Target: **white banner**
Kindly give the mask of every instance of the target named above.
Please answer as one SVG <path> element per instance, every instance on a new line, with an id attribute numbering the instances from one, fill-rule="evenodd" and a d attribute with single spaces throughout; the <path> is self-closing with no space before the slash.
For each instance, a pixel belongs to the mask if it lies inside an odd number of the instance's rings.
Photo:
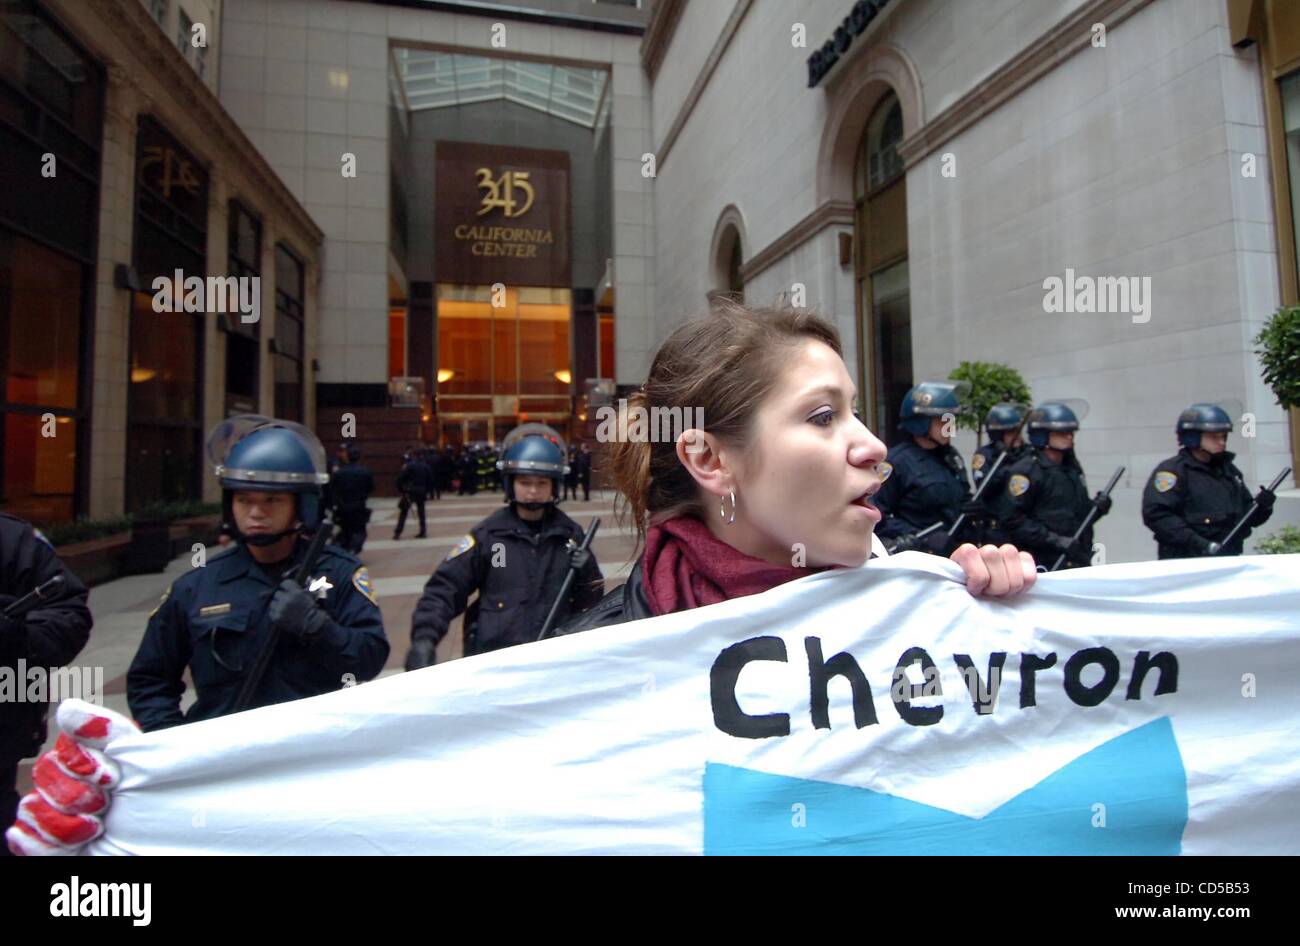
<path id="1" fill-rule="evenodd" d="M 340 854 L 628 853 L 1300 854 L 1300 555 L 1103 566 L 1041 577 L 1032 592 L 1006 601 L 971 597 L 954 562 L 910 552 L 859 568 L 817 574 L 757 596 L 466 659 L 313 698 L 110 743 L 124 775 L 94 853 Z"/>

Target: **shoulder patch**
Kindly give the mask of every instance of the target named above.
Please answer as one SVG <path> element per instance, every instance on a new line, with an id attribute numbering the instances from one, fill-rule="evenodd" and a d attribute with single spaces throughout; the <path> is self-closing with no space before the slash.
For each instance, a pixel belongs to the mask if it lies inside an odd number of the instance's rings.
<path id="1" fill-rule="evenodd" d="M 369 599 L 373 604 L 378 605 L 376 592 L 366 567 L 363 565 L 356 569 L 352 577 L 352 582 L 355 588 Z"/>
<path id="2" fill-rule="evenodd" d="M 971 466 L 972 471 L 978 471 L 982 469 L 986 462 L 986 458 L 984 454 L 978 452 L 972 457 Z"/>
<path id="3" fill-rule="evenodd" d="M 150 620 L 155 616 L 163 605 L 167 600 L 171 591 L 171 585 L 169 585 L 167 589 L 162 594 L 158 603 L 148 616 Z"/>
<path id="4" fill-rule="evenodd" d="M 1008 485 L 1008 492 L 1014 497 L 1018 497 L 1024 494 L 1028 489 L 1030 485 L 1030 480 L 1025 474 L 1014 474 L 1009 478 Z"/>
<path id="5" fill-rule="evenodd" d="M 450 560 L 470 550 L 476 543 L 472 534 L 467 534 L 459 540 L 453 548 L 448 553 L 445 560 Z"/>
<path id="6" fill-rule="evenodd" d="M 1178 480 L 1177 474 L 1167 471 L 1159 471 L 1154 475 L 1153 484 L 1156 490 L 1161 493 L 1167 492 L 1177 484 Z"/>
<path id="7" fill-rule="evenodd" d="M 893 471 L 893 465 L 887 461 L 880 461 L 877 465 L 876 470 L 882 484 L 889 478 Z"/>

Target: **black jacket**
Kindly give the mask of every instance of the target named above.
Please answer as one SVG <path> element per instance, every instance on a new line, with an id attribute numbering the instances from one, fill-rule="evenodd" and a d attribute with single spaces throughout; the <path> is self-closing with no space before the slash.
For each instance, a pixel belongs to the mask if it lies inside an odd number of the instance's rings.
<path id="1" fill-rule="evenodd" d="M 1000 528 L 1005 532 L 1008 541 L 1033 555 L 1038 563 L 1050 566 L 1062 552 L 1053 537 L 1060 536 L 1069 539 L 1082 523 L 1092 506 L 1082 469 L 1072 451 L 1066 452 L 1061 464 L 1053 463 L 1038 451 L 1032 451 L 1011 466 L 1000 500 L 996 505 Z M 1093 540 L 1093 528 L 1090 524 L 1079 538 L 1080 545 L 1090 550 Z"/>
<path id="2" fill-rule="evenodd" d="M 535 640 L 569 568 L 570 546 L 580 543 L 584 533 L 577 523 L 556 507 L 551 509 L 537 532 L 515 514 L 512 506 L 505 506 L 479 523 L 452 550 L 427 581 L 412 618 L 412 640 L 428 639 L 436 643 L 444 637 L 453 618 L 465 611 L 465 654 L 481 653 Z M 604 578 L 593 555 L 582 573 L 572 582 L 570 595 L 557 614 L 556 626 L 596 604 L 603 594 Z M 469 599 L 477 591 L 479 596 L 470 604 Z"/>
<path id="3" fill-rule="evenodd" d="M 338 468 L 332 476 L 330 485 L 332 502 L 338 511 L 356 511 L 365 509 L 367 499 L 374 491 L 375 486 L 372 474 L 367 468 L 358 463 L 348 463 Z"/>
<path id="4" fill-rule="evenodd" d="M 27 522 L 6 514 L 0 514 L 0 597 L 0 608 L 23 596 L 55 575 L 63 574 L 66 583 L 58 596 L 25 614 L 0 641 L 0 667 L 13 674 L 12 683 L 26 694 L 27 678 L 18 676 L 19 660 L 27 667 L 48 670 L 69 665 L 88 641 L 93 619 L 87 606 L 88 592 L 82 582 L 64 566 L 50 545 Z M 48 703 L 16 699 L 16 692 L 0 702 L 0 768 L 38 753 L 47 736 L 46 718 Z"/>
<path id="5" fill-rule="evenodd" d="M 880 465 L 884 483 L 874 497 L 874 504 L 884 517 L 874 532 L 883 539 L 892 540 L 920 531 L 939 521 L 950 527 L 960 513 L 963 503 L 972 496 L 964 464 L 958 452 L 950 444 L 927 450 L 909 438 L 890 447 L 886 463 Z M 951 544 L 943 530 L 938 530 L 926 539 L 926 549 L 944 555 Z"/>
<path id="6" fill-rule="evenodd" d="M 423 498 L 433 490 L 433 475 L 431 469 L 424 461 L 417 459 L 410 459 L 404 464 L 399 473 L 396 482 L 398 491 L 419 498 Z"/>
<path id="7" fill-rule="evenodd" d="M 1159 559 L 1198 557 L 1207 554 L 1209 541 L 1221 542 L 1250 507 L 1253 497 L 1237 467 L 1232 463 L 1235 453 L 1224 452 L 1207 464 L 1199 460 L 1185 447 L 1176 456 L 1159 463 L 1147 482 L 1143 497 L 1143 521 L 1157 538 Z M 1272 509 L 1258 509 L 1251 520 L 1218 555 L 1240 555 L 1253 527 L 1268 521 Z"/>

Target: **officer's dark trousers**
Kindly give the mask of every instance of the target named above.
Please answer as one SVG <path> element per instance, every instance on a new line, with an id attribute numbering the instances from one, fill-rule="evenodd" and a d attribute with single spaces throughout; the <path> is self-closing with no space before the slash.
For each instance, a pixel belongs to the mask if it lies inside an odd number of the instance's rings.
<path id="1" fill-rule="evenodd" d="M 366 528 L 367 512 L 364 508 L 359 510 L 338 510 L 338 522 L 340 530 L 339 544 L 346 550 L 354 554 L 361 553 L 366 537 Z"/>
<path id="2" fill-rule="evenodd" d="M 583 491 L 583 495 L 584 501 L 589 501 L 590 487 L 590 476 L 582 476 L 580 481 Z M 576 501 L 576 488 L 575 490 L 574 498 Z"/>
<path id="3" fill-rule="evenodd" d="M 19 801 L 19 797 L 16 789 L 17 771 L 17 762 L 0 762 L 0 833 L 6 831 L 14 822 Z M 6 856 L 10 854 L 7 845 L 0 841 L 0 856 Z"/>
<path id="4" fill-rule="evenodd" d="M 394 538 L 400 538 L 410 506 L 414 505 L 417 509 L 419 522 L 419 537 L 426 536 L 426 511 L 425 506 L 426 498 L 425 494 L 408 494 L 409 503 L 399 503 L 399 515 L 394 533 Z"/>

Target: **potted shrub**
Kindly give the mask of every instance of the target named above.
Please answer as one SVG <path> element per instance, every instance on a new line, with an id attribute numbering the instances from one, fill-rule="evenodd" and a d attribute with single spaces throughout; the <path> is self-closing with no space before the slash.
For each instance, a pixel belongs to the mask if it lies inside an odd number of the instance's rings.
<path id="1" fill-rule="evenodd" d="M 959 429 L 971 430 L 977 433 L 977 445 L 982 444 L 983 422 L 989 410 L 997 403 L 1012 402 L 1031 405 L 1031 393 L 1023 378 L 1017 370 L 1000 363 L 963 361 L 949 376 L 949 380 L 968 382 L 972 388 L 965 403 L 966 409 L 956 416 Z"/>
<path id="2" fill-rule="evenodd" d="M 1281 306 L 1269 319 L 1253 340 L 1261 363 L 1263 379 L 1273 392 L 1279 404 L 1290 412 L 1293 441 L 1293 468 L 1300 465 L 1300 458 L 1295 457 L 1296 431 L 1300 430 L 1300 306 Z"/>

